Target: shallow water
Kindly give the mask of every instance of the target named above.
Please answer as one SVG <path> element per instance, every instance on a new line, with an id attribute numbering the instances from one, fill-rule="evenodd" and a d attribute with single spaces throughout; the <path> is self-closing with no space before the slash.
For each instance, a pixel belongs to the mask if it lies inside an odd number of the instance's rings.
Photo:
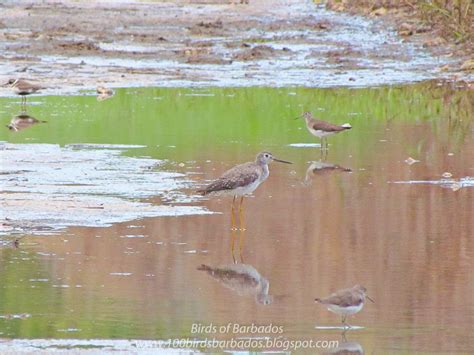
<path id="1" fill-rule="evenodd" d="M 282 326 L 284 339 L 335 340 L 359 353 L 466 352 L 474 352 L 474 295 L 473 194 L 474 159 L 473 92 L 432 83 L 400 87 L 356 89 L 261 88 L 233 89 L 122 89 L 113 97 L 99 103 L 93 95 L 29 97 L 28 114 L 47 123 L 34 125 L 16 132 L 3 128 L 0 138 L 10 150 L 2 150 L 2 171 L 31 170 L 39 172 L 23 180 L 21 172 L 12 173 L 17 180 L 2 180 L 2 206 L 16 196 L 18 204 L 9 210 L 2 207 L 4 230 L 0 252 L 0 335 L 5 338 L 95 338 L 91 346 L 130 350 L 134 345 L 98 339 L 143 339 L 214 338 L 276 337 L 265 332 L 213 334 L 192 332 L 192 325 L 260 324 Z M 291 160 L 294 165 L 272 164 L 270 177 L 244 205 L 246 231 L 230 231 L 230 198 L 199 199 L 192 191 L 235 164 L 252 159 L 260 150 L 268 150 L 281 159 Z M 49 197 L 59 193 L 101 204 L 114 197 L 126 207 L 108 227 L 79 227 L 65 221 L 41 220 L 41 209 L 27 208 L 42 196 Z M 252 287 L 237 291 L 197 269 L 202 263 L 213 267 L 232 264 L 231 239 L 235 238 L 235 259 L 240 262 L 238 248 L 241 241 L 243 263 L 252 266 L 269 284 L 270 304 L 264 305 Z M 376 304 L 370 303 L 348 322 L 359 328 L 341 335 L 340 318 L 314 303 L 314 298 L 358 283 L 365 285 Z M 350 122 L 354 129 L 330 138 L 326 164 L 312 164 L 320 159 L 318 140 L 307 132 L 302 121 L 292 119 L 307 109 L 325 119 L 340 123 Z M 118 181 L 132 175 L 129 196 L 112 175 L 90 178 L 95 189 L 84 192 L 84 167 L 102 166 L 110 160 L 110 145 L 124 152 L 112 154 Z M 45 168 L 38 160 L 50 143 L 59 154 L 55 166 L 65 171 L 76 164 L 77 182 L 42 173 Z M 155 208 L 185 206 L 198 213 L 210 211 L 216 213 L 136 218 L 145 215 L 141 203 Z M 36 340 L 3 343 L 15 348 L 46 347 L 84 347 L 83 343 Z M 1 98 L 0 123 L 6 126 L 20 111 L 19 100 Z M 22 161 L 28 168 L 4 164 L 10 152 L 24 151 L 25 144 L 40 144 Z M 179 179 L 168 189 L 162 189 L 164 176 Z M 141 182 L 136 170 L 151 165 L 151 174 L 144 168 Z M 74 204 L 63 215 L 77 216 Z M 147 193 L 141 196 L 137 183 L 147 186 Z M 19 248 L 7 244 L 19 237 Z M 99 213 L 96 223 L 107 217 Z M 31 223 L 18 218 L 27 215 Z"/>

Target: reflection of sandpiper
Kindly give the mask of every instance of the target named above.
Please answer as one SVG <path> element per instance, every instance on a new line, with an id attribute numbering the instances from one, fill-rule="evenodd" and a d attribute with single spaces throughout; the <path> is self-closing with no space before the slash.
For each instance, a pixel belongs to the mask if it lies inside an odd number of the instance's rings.
<path id="1" fill-rule="evenodd" d="M 316 120 L 313 116 L 311 112 L 305 112 L 300 116 L 296 118 L 304 118 L 306 123 L 306 127 L 311 134 L 321 139 L 321 151 L 326 150 L 327 152 L 328 148 L 327 137 L 335 134 L 353 128 L 348 122 L 342 125 L 336 125 L 329 122 L 324 121 L 320 120 Z"/>
<path id="2" fill-rule="evenodd" d="M 267 293 L 269 293 L 269 283 L 267 279 L 261 276 L 257 270 L 253 266 L 246 264 L 235 264 L 225 265 L 221 267 L 211 267 L 203 264 L 196 269 L 207 272 L 212 277 L 228 288 L 232 290 L 241 296 L 254 296 L 256 301 L 258 304 L 267 305 L 272 303 L 273 297 Z"/>
<path id="3" fill-rule="evenodd" d="M 309 183 L 311 179 L 312 175 L 319 175 L 326 174 L 331 172 L 340 171 L 345 172 L 349 172 L 353 171 L 349 168 L 346 168 L 336 164 L 328 163 L 320 161 L 312 161 L 306 172 L 305 179 L 305 183 Z"/>
<path id="4" fill-rule="evenodd" d="M 19 131 L 27 128 L 39 123 L 45 123 L 48 121 L 42 121 L 35 118 L 26 114 L 21 114 L 16 116 L 11 119 L 10 124 L 6 125 L 6 127 L 13 131 Z"/>
<path id="5" fill-rule="evenodd" d="M 97 98 L 98 101 L 102 101 L 107 99 L 113 96 L 114 95 L 114 91 L 112 89 L 104 87 L 105 86 L 98 86 L 96 90 L 98 95 Z"/>
<path id="6" fill-rule="evenodd" d="M 13 88 L 15 94 L 22 96 L 22 100 L 21 104 L 24 105 L 26 104 L 26 96 L 34 93 L 42 89 L 42 87 L 36 84 L 31 83 L 21 79 L 10 79 L 8 82 L 3 85 L 4 86 Z"/>
<path id="7" fill-rule="evenodd" d="M 365 303 L 366 298 L 373 302 L 375 302 L 365 293 L 367 292 L 366 288 L 360 285 L 357 285 L 352 288 L 340 290 L 323 299 L 317 298 L 316 297 L 315 301 L 326 306 L 329 311 L 333 312 L 342 316 L 342 322 L 346 328 L 346 326 L 350 328 L 351 326 L 345 322 L 348 315 L 352 315 L 359 312 L 363 307 Z"/>
<path id="8" fill-rule="evenodd" d="M 250 162 L 238 165 L 225 172 L 221 177 L 211 183 L 203 189 L 197 192 L 203 195 L 214 194 L 224 194 L 233 195 L 232 208 L 232 228 L 235 228 L 234 206 L 236 196 L 241 196 L 239 207 L 239 216 L 241 227 L 243 229 L 242 218 L 242 209 L 243 199 L 245 195 L 250 194 L 257 189 L 258 186 L 268 178 L 269 174 L 269 170 L 268 165 L 271 161 L 275 161 L 283 163 L 292 164 L 290 162 L 274 158 L 272 154 L 268 152 L 261 152 L 256 157 L 255 162 Z"/>
<path id="9" fill-rule="evenodd" d="M 355 341 L 349 341 L 346 339 L 346 335 L 347 329 L 345 329 L 341 334 L 342 339 L 343 340 L 338 342 L 338 346 L 329 350 L 326 354 L 345 354 L 343 355 L 352 354 L 364 354 L 364 350 L 360 343 L 359 343 Z"/>

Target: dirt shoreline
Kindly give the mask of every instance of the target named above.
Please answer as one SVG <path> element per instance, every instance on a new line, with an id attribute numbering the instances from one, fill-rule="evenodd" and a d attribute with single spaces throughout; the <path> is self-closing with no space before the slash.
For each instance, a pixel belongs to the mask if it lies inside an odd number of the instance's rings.
<path id="1" fill-rule="evenodd" d="M 435 55 L 449 54 L 455 57 L 456 61 L 450 69 L 454 71 L 474 70 L 474 43 L 473 38 L 474 34 L 473 9 L 461 3 L 456 4 L 452 1 L 445 1 L 445 8 L 429 7 L 422 1 L 364 1 L 350 2 L 338 0 L 327 0 L 327 7 L 334 11 L 360 15 L 373 18 L 378 18 L 394 27 L 398 33 L 404 40 L 420 44 Z M 460 10 L 462 14 L 457 14 L 455 22 L 453 17 L 456 8 L 461 5 Z M 455 33 L 463 29 L 463 38 L 456 37 Z M 470 68 L 462 67 L 466 62 L 470 62 Z"/>
<path id="2" fill-rule="evenodd" d="M 370 86 L 405 83 L 439 78 L 473 80 L 470 74 L 450 71 L 459 60 L 448 52 L 431 55 L 418 44 L 404 43 L 394 30 L 381 21 L 329 11 L 306 0 L 267 1 L 257 0 L 249 5 L 232 5 L 223 1 L 195 2 L 191 1 L 163 2 L 84 2 L 49 1 L 43 2 L 6 1 L 0 5 L 0 69 L 2 81 L 11 77 L 21 77 L 40 82 L 47 88 L 42 94 L 60 94 L 75 93 L 82 89 L 92 89 L 101 84 L 113 87 L 142 86 L 289 86 L 299 85 L 318 87 L 349 86 Z M 12 95 L 9 90 L 1 89 L 0 96 Z"/>

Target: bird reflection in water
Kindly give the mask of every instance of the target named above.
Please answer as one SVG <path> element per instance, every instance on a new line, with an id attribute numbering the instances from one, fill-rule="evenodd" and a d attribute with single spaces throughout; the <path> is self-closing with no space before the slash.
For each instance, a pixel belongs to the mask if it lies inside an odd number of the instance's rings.
<path id="1" fill-rule="evenodd" d="M 196 269 L 205 272 L 228 289 L 230 289 L 241 296 L 254 296 L 256 303 L 263 305 L 270 305 L 273 301 L 273 296 L 269 294 L 269 281 L 261 275 L 253 266 L 246 264 L 231 264 L 218 267 L 213 267 L 203 264 Z"/>
<path id="2" fill-rule="evenodd" d="M 364 354 L 364 350 L 360 343 L 359 343 L 355 341 L 349 341 L 346 339 L 346 335 L 347 329 L 341 333 L 342 340 L 340 341 L 339 342 L 337 347 L 333 348 L 325 354 Z"/>
<path id="3" fill-rule="evenodd" d="M 19 131 L 30 127 L 39 123 L 45 123 L 48 121 L 44 121 L 36 119 L 36 118 L 31 116 L 26 113 L 21 113 L 11 119 L 10 123 L 6 126 L 9 130 L 14 131 Z"/>
<path id="4" fill-rule="evenodd" d="M 311 184 L 312 178 L 313 176 L 327 174 L 338 171 L 345 172 L 349 172 L 353 171 L 349 168 L 346 168 L 339 165 L 325 162 L 321 161 L 313 161 L 309 166 L 306 172 L 304 183 L 307 185 Z"/>
<path id="5" fill-rule="evenodd" d="M 242 263 L 244 262 L 243 257 L 243 247 L 245 239 L 245 234 L 246 230 L 245 227 L 245 223 L 243 215 L 241 215 L 240 218 L 240 227 L 238 235 L 239 237 L 239 252 L 240 262 Z M 233 260 L 234 264 L 237 263 L 235 255 L 235 242 L 237 238 L 237 232 L 235 228 L 234 227 L 231 231 L 230 247 Z"/>
<path id="6" fill-rule="evenodd" d="M 254 296 L 257 304 L 268 305 L 273 302 L 273 296 L 269 294 L 269 281 L 265 278 L 251 265 L 243 263 L 243 257 L 242 255 L 245 238 L 245 228 L 241 228 L 239 233 L 239 247 L 240 263 L 237 263 L 234 252 L 235 246 L 235 241 L 237 234 L 236 230 L 232 230 L 230 242 L 233 264 L 231 264 L 215 267 L 203 264 L 198 267 L 197 270 L 204 271 L 213 278 L 227 288 L 232 290 L 241 296 Z"/>

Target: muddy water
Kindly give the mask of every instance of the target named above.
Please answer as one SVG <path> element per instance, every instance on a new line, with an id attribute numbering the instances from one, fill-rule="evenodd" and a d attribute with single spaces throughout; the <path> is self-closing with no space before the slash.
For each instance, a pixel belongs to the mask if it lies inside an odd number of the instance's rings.
<path id="1" fill-rule="evenodd" d="M 15 132 L 4 128 L 0 134 L 3 142 L 2 171 L 16 169 L 5 164 L 9 152 L 23 152 L 27 144 L 52 145 L 57 153 L 67 151 L 68 157 L 58 171 L 70 164 L 76 151 L 87 165 L 108 158 L 104 152 L 119 144 L 121 160 L 114 161 L 120 178 L 126 175 L 120 164 L 131 164 L 130 158 L 153 160 L 150 177 L 157 187 L 145 196 L 112 190 L 107 194 L 107 181 L 91 178 L 95 193 L 65 189 L 72 181 L 62 181 L 54 174 L 37 173 L 35 182 L 43 187 L 37 192 L 18 171 L 2 182 L 2 205 L 16 197 L 16 204 L 3 209 L 4 233 L 0 255 L 0 335 L 5 338 L 124 339 L 147 339 L 276 337 L 265 333 L 192 334 L 192 323 L 223 325 L 230 323 L 282 326 L 284 339 L 338 340 L 340 345 L 367 353 L 474 352 L 474 306 L 473 183 L 474 169 L 473 92 L 431 83 L 420 85 L 371 89 L 160 89 L 118 90 L 113 98 L 100 102 L 92 95 L 69 97 L 29 97 L 28 114 L 44 122 Z M 230 232 L 230 199 L 199 199 L 193 190 L 237 163 L 250 160 L 260 150 L 269 150 L 282 159 L 292 160 L 293 165 L 272 164 L 270 177 L 244 205 L 245 231 Z M 72 222 L 45 219 L 38 208 L 37 195 L 57 196 L 58 189 L 47 185 L 53 176 L 63 195 L 88 197 L 90 203 L 107 203 L 107 198 L 120 199 L 125 207 L 109 227 L 95 227 L 105 215 L 96 212 L 94 223 L 78 227 Z M 314 298 L 357 283 L 365 285 L 374 301 L 348 322 L 362 328 L 341 335 L 339 317 L 313 303 Z M 320 165 L 319 141 L 307 132 L 301 120 L 291 119 L 307 109 L 333 122 L 351 123 L 354 129 L 329 138 L 329 151 L 325 163 Z M 244 270 L 257 273 L 268 282 L 268 290 L 253 284 L 234 289 L 197 269 L 202 263 L 212 267 L 233 264 L 234 257 Z M 136 219 L 143 212 L 141 202 L 153 207 L 195 208 L 190 213 Z M 55 346 L 84 347 L 83 343 L 32 340 L 1 345 L 22 348 Z M 0 99 L 2 126 L 21 112 L 17 99 Z M 23 170 L 42 171 L 35 156 L 43 151 L 32 150 L 28 159 L 22 157 Z M 161 188 L 161 174 L 178 179 L 166 195 Z M 95 341 L 91 346 L 121 349 L 135 345 Z M 64 208 L 64 216 L 75 215 L 74 205 Z M 108 177 L 111 187 L 116 187 L 113 174 Z M 19 237 L 19 248 L 8 244 Z"/>

